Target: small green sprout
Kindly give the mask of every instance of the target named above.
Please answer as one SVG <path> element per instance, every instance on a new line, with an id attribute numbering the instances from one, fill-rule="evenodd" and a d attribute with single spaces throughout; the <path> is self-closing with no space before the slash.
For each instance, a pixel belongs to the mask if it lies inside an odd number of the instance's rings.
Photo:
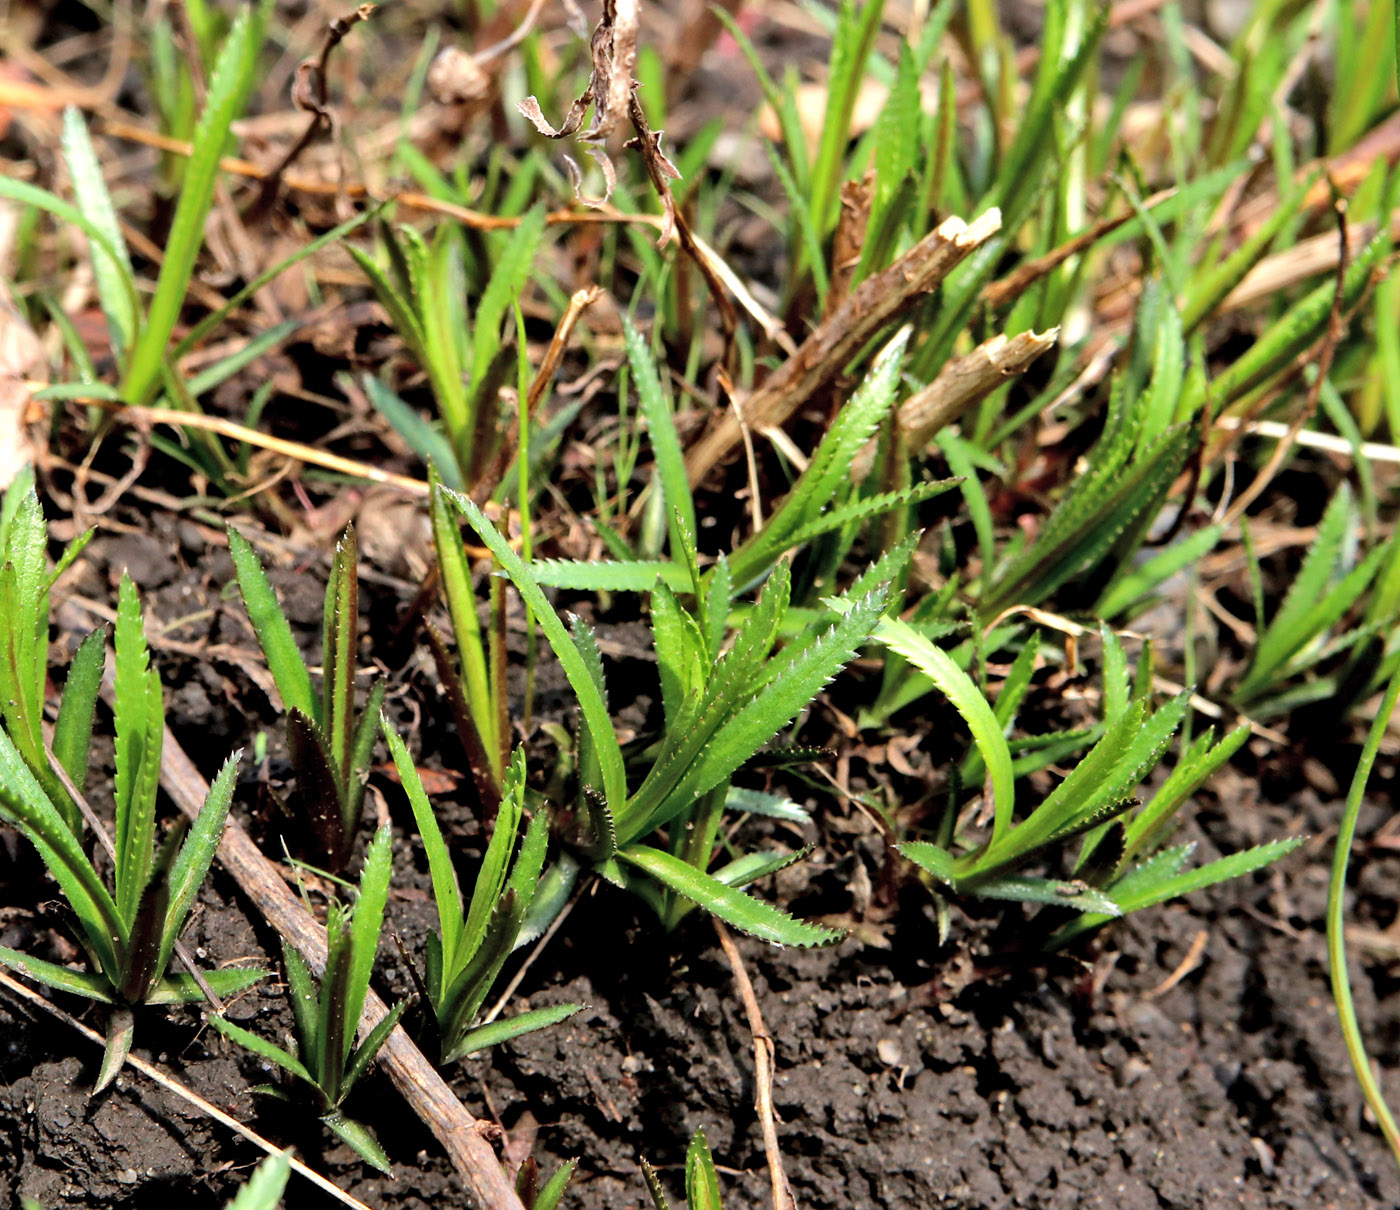
<path id="1" fill-rule="evenodd" d="M 716 1167 L 704 1131 L 697 1130 L 687 1149 L 685 1165 L 685 1178 L 687 1210 L 723 1210 Z M 656 1170 L 644 1159 L 642 1165 L 650 1197 L 655 1210 L 671 1210 Z"/>
<path id="2" fill-rule="evenodd" d="M 374 685 L 357 723 L 355 712 L 356 651 L 358 643 L 357 547 L 353 526 L 347 528 L 336 548 L 325 595 L 321 695 L 314 695 L 309 670 L 295 642 L 289 622 L 250 543 L 230 525 L 227 533 L 238 584 L 251 622 L 287 712 L 287 744 L 312 839 L 325 866 L 332 874 L 342 871 L 350 860 L 358 827 L 378 714 L 386 692 L 382 680 Z"/>
<path id="3" fill-rule="evenodd" d="M 578 1159 L 570 1159 L 560 1166 L 542 1186 L 539 1182 L 539 1166 L 532 1156 L 522 1164 L 516 1180 L 516 1192 L 526 1210 L 556 1210 L 578 1163 Z"/>
<path id="4" fill-rule="evenodd" d="M 499 257 L 470 323 L 466 310 L 467 280 L 460 231 L 452 224 L 441 224 L 430 243 L 412 226 L 380 226 L 390 266 L 388 272 L 363 250 L 349 246 L 398 334 L 429 380 L 445 434 L 425 422 L 409 404 L 376 379 L 365 380 L 371 401 L 426 462 L 433 461 L 447 483 L 458 489 L 472 489 L 486 474 L 500 445 L 498 392 L 508 381 L 515 353 L 502 339 L 502 324 L 528 279 L 545 231 L 545 210 L 538 206 L 526 213 L 515 230 L 499 242 Z"/>
<path id="5" fill-rule="evenodd" d="M 269 1157 L 262 1162 L 232 1200 L 226 1204 L 225 1210 L 277 1210 L 288 1182 L 290 1171 L 290 1152 L 284 1151 Z"/>
<path id="6" fill-rule="evenodd" d="M 1193 848 L 1190 844 L 1156 851 L 1178 812 L 1207 779 L 1237 751 L 1249 734 L 1247 726 L 1236 729 L 1217 743 L 1209 729 L 1190 742 L 1153 798 L 1144 804 L 1136 797 L 1137 789 L 1162 759 L 1185 718 L 1191 695 L 1187 690 L 1153 711 L 1150 677 L 1139 676 L 1136 686 L 1129 685 L 1127 664 L 1116 635 L 1104 626 L 1106 715 L 1102 737 L 1041 803 L 1020 821 L 1015 818 L 1014 786 L 1016 771 L 1002 721 L 966 672 L 944 651 L 906 622 L 884 619 L 875 636 L 932 680 L 965 719 L 985 766 L 992 821 L 989 835 L 978 841 L 957 832 L 956 803 L 952 803 L 937 841 L 916 840 L 900 844 L 899 851 L 953 893 L 1072 908 L 1083 913 L 1049 939 L 1053 949 L 1115 917 L 1260 869 L 1304 842 L 1298 837 L 1266 843 L 1190 870 L 1182 869 Z M 1081 844 L 1069 879 L 1026 875 L 1022 868 L 1077 838 Z M 1138 673 L 1151 670 L 1148 654 Z"/>
<path id="7" fill-rule="evenodd" d="M 532 817 L 512 864 L 511 858 L 524 816 L 525 754 L 518 748 L 509 767 L 494 830 L 464 915 L 462 898 L 448 849 L 418 774 L 403 743 L 385 719 L 382 727 L 424 843 L 438 911 L 439 930 L 428 936 L 423 991 L 433 1011 L 440 1062 L 446 1065 L 487 1047 L 557 1023 L 579 1011 L 583 1005 L 567 1003 L 530 1011 L 502 1021 L 476 1025 L 476 1019 L 507 957 L 516 946 L 540 878 L 548 837 L 547 815 L 541 810 Z"/>
<path id="8" fill-rule="evenodd" d="M 837 602 L 836 618 L 825 612 L 778 652 L 772 651 L 790 604 L 791 576 L 787 562 L 778 562 L 749 618 L 727 644 L 733 580 L 725 558 L 701 576 L 692 537 L 679 526 L 694 610 L 687 610 L 662 576 L 654 579 L 653 627 L 666 719 L 665 733 L 646 754 L 646 770 L 631 793 L 623 753 L 610 719 L 601 657 L 591 630 L 577 620 L 571 631 L 553 610 L 530 569 L 471 501 L 439 489 L 477 532 L 532 611 L 574 689 L 582 715 L 578 747 L 579 795 L 571 827 L 570 848 L 544 878 L 529 930 L 532 934 L 560 910 L 583 864 L 591 864 L 605 879 L 639 893 L 671 928 L 694 904 L 745 932 L 780 945 L 818 945 L 840 939 L 834 930 L 803 922 L 740 889 L 792 860 L 791 856 L 745 855 L 711 874 L 722 812 L 729 799 L 731 777 L 801 714 L 869 637 L 888 600 L 890 583 L 913 551 L 907 542 L 871 567 Z"/>
<path id="9" fill-rule="evenodd" d="M 306 963 L 295 949 L 284 943 L 283 955 L 297 1035 L 297 1056 L 218 1015 L 210 1021 L 226 1037 L 277 1065 L 310 1086 L 315 1095 L 323 1123 L 371 1165 L 389 1174 L 389 1161 L 370 1129 L 341 1113 L 341 1106 L 396 1025 L 404 1005 L 396 1005 L 373 1027 L 357 1047 L 355 1040 L 379 941 L 388 892 L 391 866 L 390 832 L 387 825 L 379 830 L 368 848 L 353 913 L 337 901 L 330 905 L 326 925 L 327 960 L 318 998 Z M 278 1094 L 269 1087 L 260 1091 Z"/>
<path id="10" fill-rule="evenodd" d="M 49 986 L 112 1006 L 105 1056 L 96 1086 L 99 1091 L 114 1079 L 131 1047 L 135 1006 L 199 1001 L 209 990 L 216 996 L 233 995 L 267 973 L 257 969 L 228 969 L 192 974 L 169 974 L 171 955 L 217 849 L 232 797 L 238 753 L 228 759 L 213 782 L 201 812 L 181 844 L 183 828 L 175 827 L 156 845 L 156 805 L 164 724 L 160 682 L 149 661 L 135 585 L 122 577 L 115 630 L 115 842 L 111 850 L 114 878 L 110 892 L 83 848 L 81 840 L 24 759 L 7 726 L 0 728 L 0 817 L 35 845 L 77 920 L 79 937 L 92 969 L 83 973 L 0 947 L 0 962 Z"/>
<path id="11" fill-rule="evenodd" d="M 10 486 L 0 503 L 0 719 L 21 756 L 75 836 L 82 834 L 81 813 L 50 761 L 42 729 L 48 666 L 50 588 L 79 555 L 92 535 L 91 530 L 69 543 L 52 572 L 47 567 L 47 528 L 34 485 L 33 471 L 25 468 Z M 52 751 L 67 778 L 79 788 L 86 782 L 91 732 L 105 658 L 105 636 L 102 629 L 90 633 L 80 645 L 70 665 L 63 698 L 54 729 Z"/>

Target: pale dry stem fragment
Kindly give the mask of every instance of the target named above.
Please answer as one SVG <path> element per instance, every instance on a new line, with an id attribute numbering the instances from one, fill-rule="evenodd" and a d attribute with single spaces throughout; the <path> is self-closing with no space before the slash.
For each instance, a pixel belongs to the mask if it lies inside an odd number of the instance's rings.
<path id="1" fill-rule="evenodd" d="M 960 419 L 966 412 L 1012 378 L 1024 372 L 1038 358 L 1057 343 L 1059 328 L 1052 328 L 1043 333 L 1026 331 L 1010 337 L 998 334 L 964 356 L 946 364 L 931 383 L 904 401 L 898 408 L 899 426 L 911 455 L 920 451 L 944 428 Z M 852 469 L 853 477 L 860 482 L 870 473 L 877 445 L 872 441 L 858 455 Z"/>
<path id="2" fill-rule="evenodd" d="M 911 308 L 924 295 L 936 288 L 970 253 L 1001 229 L 1000 210 L 992 208 L 969 224 L 955 216 L 949 218 L 884 271 L 865 280 L 850 295 L 749 398 L 744 409 L 747 422 L 755 431 L 780 425 L 831 383 L 866 343 Z M 693 487 L 743 439 L 737 416 L 727 411 L 687 454 L 687 473 Z"/>

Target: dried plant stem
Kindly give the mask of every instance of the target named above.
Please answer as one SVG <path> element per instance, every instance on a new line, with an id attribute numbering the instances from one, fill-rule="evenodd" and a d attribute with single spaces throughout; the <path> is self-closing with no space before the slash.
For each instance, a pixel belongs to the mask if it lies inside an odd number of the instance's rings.
<path id="1" fill-rule="evenodd" d="M 191 1104 L 270 1155 L 281 1155 L 281 1149 L 156 1067 L 128 1053 L 125 1063 L 163 1088 Z M 13 994 L 38 1007 L 100 1047 L 106 1046 L 104 1038 L 37 993 L 0 971 L 0 984 Z M 367 1206 L 294 1157 L 288 1157 L 291 1168 L 343 1204 L 361 1210 L 370 1210 Z"/>
<path id="2" fill-rule="evenodd" d="M 574 328 L 584 311 L 605 295 L 601 287 L 590 285 L 574 292 L 549 344 L 544 358 L 528 388 L 525 403 L 525 416 L 530 420 L 547 393 L 561 364 Z M 519 423 L 518 418 L 502 441 L 495 456 L 471 494 L 478 504 L 484 506 L 494 493 L 519 450 Z"/>
<path id="3" fill-rule="evenodd" d="M 334 130 L 335 118 L 329 107 L 328 86 L 328 67 L 331 54 L 355 25 L 370 18 L 375 11 L 375 4 L 365 3 L 343 16 L 335 17 L 329 22 L 319 56 L 305 59 L 298 65 L 292 96 L 297 108 L 309 113 L 310 119 L 301 136 L 288 150 L 278 163 L 263 179 L 261 187 L 244 220 L 251 223 L 266 213 L 276 200 L 285 173 L 319 134 Z"/>
<path id="4" fill-rule="evenodd" d="M 712 916 L 712 923 L 730 966 L 753 1037 L 755 1061 L 755 1107 L 759 1117 L 771 1180 L 774 1210 L 796 1210 L 796 1202 L 783 1168 L 777 1137 L 772 1099 L 773 1063 L 773 1043 L 764 1023 L 754 990 L 737 947 L 724 925 Z"/>
<path id="5" fill-rule="evenodd" d="M 993 208 L 970 224 L 951 217 L 887 269 L 863 282 L 744 403 L 744 418 L 750 427 L 758 431 L 781 424 L 836 379 L 858 350 L 940 283 L 952 269 L 1000 229 L 1000 212 Z M 692 486 L 698 485 L 710 469 L 743 440 L 739 418 L 731 411 L 725 413 L 687 454 L 687 469 Z"/>
<path id="6" fill-rule="evenodd" d="M 108 399 L 84 398 L 64 402 L 78 402 L 103 409 L 116 419 L 132 425 L 167 424 L 175 427 L 201 429 L 281 454 L 300 462 L 398 488 L 415 495 L 428 495 L 428 484 L 424 481 L 390 472 L 300 443 L 279 438 L 219 417 L 196 412 L 129 404 Z M 25 382 L 25 387 L 34 393 L 49 385 L 41 382 Z"/>
<path id="7" fill-rule="evenodd" d="M 384 197 L 408 208 L 450 217 L 475 230 L 510 230 L 520 225 L 521 217 L 491 215 L 412 191 L 388 192 Z M 567 208 L 550 212 L 545 218 L 548 225 L 579 224 L 637 224 L 660 229 L 663 220 L 661 215 L 624 213 L 609 204 L 590 208 Z M 103 121 L 102 132 L 109 136 L 154 147 L 171 154 L 186 156 L 192 155 L 192 145 L 187 141 L 172 138 L 125 122 Z M 284 174 L 281 184 L 286 190 L 316 195 L 382 199 L 362 182 L 330 182 Z M 268 177 L 272 171 L 245 159 L 225 156 L 219 164 L 222 171 L 260 181 Z"/>
<path id="8" fill-rule="evenodd" d="M 509 1178 L 485 1136 L 494 1129 L 470 1114 L 400 1026 L 394 1029 L 377 1058 L 411 1107 L 439 1139 L 478 1210 L 524 1210 Z M 326 956 L 324 930 L 308 913 L 269 860 L 262 855 L 241 825 L 230 819 L 218 851 L 220 862 L 275 930 L 301 953 L 315 974 L 323 972 Z M 198 814 L 209 787 L 167 726 L 164 737 L 161 784 L 182 812 L 192 819 Z M 386 1005 L 370 990 L 360 1022 L 361 1038 L 387 1014 Z"/>
<path id="9" fill-rule="evenodd" d="M 930 384 L 907 399 L 897 408 L 900 430 L 911 453 L 920 450 L 944 428 L 960 419 L 965 413 L 1010 379 L 1022 373 L 1057 341 L 1059 329 L 1053 328 L 1044 333 L 1023 332 L 1011 337 L 998 335 L 983 343 L 969 353 L 945 365 Z M 852 478 L 861 480 L 868 476 L 878 444 L 872 440 L 861 452 L 852 466 Z"/>
<path id="10" fill-rule="evenodd" d="M 1345 456 L 1356 454 L 1372 461 L 1400 464 L 1400 446 L 1373 442 L 1363 442 L 1356 446 L 1345 438 L 1331 433 L 1303 430 L 1291 436 L 1297 445 Z M 1236 417 L 1225 416 L 1214 421 L 1214 428 L 1232 432 L 1241 431 L 1247 434 L 1278 440 L 1290 438 L 1291 426 L 1277 421 L 1249 421 Z"/>

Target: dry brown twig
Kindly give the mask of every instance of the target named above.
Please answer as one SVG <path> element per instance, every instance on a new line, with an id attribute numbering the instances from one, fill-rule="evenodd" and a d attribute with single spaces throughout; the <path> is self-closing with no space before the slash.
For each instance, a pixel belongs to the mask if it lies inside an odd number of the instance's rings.
<path id="1" fill-rule="evenodd" d="M 796 1202 L 783 1167 L 777 1137 L 772 1097 L 774 1045 L 763 1019 L 757 998 L 737 947 L 724 925 L 716 918 L 711 918 L 721 946 L 730 965 L 753 1038 L 755 1062 L 755 1107 L 759 1117 L 770 1176 L 774 1210 L 796 1210 Z"/>
<path id="2" fill-rule="evenodd" d="M 122 403 L 108 399 L 93 398 L 63 401 L 81 403 L 103 409 L 116 421 L 136 426 L 168 425 L 178 428 L 196 428 L 269 450 L 300 462 L 398 488 L 414 495 L 428 495 L 428 485 L 425 481 L 397 474 L 300 443 L 273 436 L 219 417 L 180 410 Z M 24 384 L 33 393 L 44 388 L 49 384 L 32 381 Z"/>
<path id="3" fill-rule="evenodd" d="M 281 1149 L 158 1068 L 129 1053 L 124 1063 L 271 1155 L 281 1154 Z M 104 1038 L 40 995 L 7 974 L 0 972 L 0 984 L 13 994 L 38 1007 L 101 1048 L 107 1044 Z M 341 1203 L 359 1210 L 370 1210 L 367 1206 L 294 1157 L 288 1157 L 291 1168 Z"/>
<path id="4" fill-rule="evenodd" d="M 937 287 L 956 266 L 1001 228 L 1000 212 L 994 207 L 969 224 L 952 216 L 881 273 L 862 282 L 839 308 L 821 322 L 799 347 L 744 403 L 744 419 L 756 431 L 781 425 L 823 389 L 832 384 L 851 359 L 876 334 L 914 306 L 922 296 Z M 731 410 L 724 413 L 687 454 L 687 470 L 692 486 L 698 485 L 711 468 L 743 440 L 739 419 Z"/>
<path id="5" fill-rule="evenodd" d="M 718 311 L 725 341 L 725 365 L 731 360 L 738 323 L 737 313 L 716 265 L 719 257 L 701 244 L 677 206 L 669 184 L 681 175 L 662 149 L 662 132 L 650 130 L 644 111 L 637 98 L 635 72 L 640 16 L 640 0 L 604 0 L 603 15 L 591 38 L 591 71 L 589 81 L 557 129 L 546 120 L 536 97 L 530 96 L 516 106 L 543 136 L 555 141 L 575 135 L 603 172 L 606 188 L 603 197 L 591 200 L 581 193 L 582 176 L 575 160 L 564 156 L 578 201 L 590 207 L 608 203 L 616 184 L 616 170 L 607 148 L 607 141 L 627 122 L 635 133 L 624 145 L 640 154 L 650 181 L 663 207 L 657 246 L 664 248 L 675 239 L 697 268 Z M 768 332 L 771 327 L 737 290 L 736 295 Z M 581 125 L 590 104 L 594 109 L 594 124 L 581 132 Z"/>
<path id="6" fill-rule="evenodd" d="M 310 119 L 302 134 L 264 178 L 260 190 L 244 216 L 244 221 L 252 225 L 275 204 L 286 171 L 318 135 L 333 133 L 335 126 L 335 116 L 329 105 L 328 65 L 331 54 L 356 25 L 369 19 L 377 9 L 374 3 L 363 3 L 343 16 L 334 18 L 328 23 L 322 48 L 318 56 L 304 58 L 297 67 L 292 90 L 292 100 L 297 109 L 310 114 Z"/>
<path id="7" fill-rule="evenodd" d="M 973 407 L 1013 377 L 1025 372 L 1034 361 L 1057 343 L 1059 328 L 1053 328 L 1044 333 L 1023 332 L 1011 337 L 997 335 L 962 357 L 946 364 L 932 382 L 899 405 L 898 420 L 901 433 L 911 454 L 921 450 L 944 428 L 954 423 Z M 859 481 L 868 476 L 878 444 L 872 440 L 861 452 L 852 466 L 852 477 Z"/>
<path id="8" fill-rule="evenodd" d="M 573 330 L 585 310 L 604 295 L 601 287 L 590 285 L 577 291 L 571 296 L 569 304 L 552 337 L 544 358 L 528 389 L 524 409 L 527 420 L 533 418 L 535 411 L 547 392 L 561 363 Z M 504 476 L 511 461 L 518 451 L 520 420 L 516 417 L 481 480 L 472 491 L 473 499 L 483 505 L 492 495 Z"/>
<path id="9" fill-rule="evenodd" d="M 436 1070 L 399 1025 L 390 1035 L 377 1059 L 411 1107 L 438 1138 L 479 1210 L 524 1210 L 519 1198 L 487 1139 L 494 1127 L 471 1116 Z M 218 852 L 220 862 L 273 928 L 301 953 L 315 974 L 323 972 L 326 956 L 324 932 L 237 821 L 228 821 Z M 180 810 L 190 819 L 197 817 L 208 791 L 207 784 L 168 727 L 164 733 L 161 784 Z M 359 1026 L 361 1038 L 387 1014 L 387 1008 L 373 991 L 369 991 Z"/>

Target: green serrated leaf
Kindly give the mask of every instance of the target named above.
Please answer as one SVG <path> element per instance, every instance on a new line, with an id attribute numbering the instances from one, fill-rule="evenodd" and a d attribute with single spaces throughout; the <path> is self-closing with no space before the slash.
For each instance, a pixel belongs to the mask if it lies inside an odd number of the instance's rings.
<path id="1" fill-rule="evenodd" d="M 802 922 L 773 906 L 725 885 L 685 861 L 662 850 L 642 845 L 633 845 L 619 850 L 618 857 L 660 882 L 670 890 L 695 903 L 704 910 L 745 933 L 777 945 L 809 946 L 830 944 L 840 939 L 841 934 L 835 930 Z"/>

